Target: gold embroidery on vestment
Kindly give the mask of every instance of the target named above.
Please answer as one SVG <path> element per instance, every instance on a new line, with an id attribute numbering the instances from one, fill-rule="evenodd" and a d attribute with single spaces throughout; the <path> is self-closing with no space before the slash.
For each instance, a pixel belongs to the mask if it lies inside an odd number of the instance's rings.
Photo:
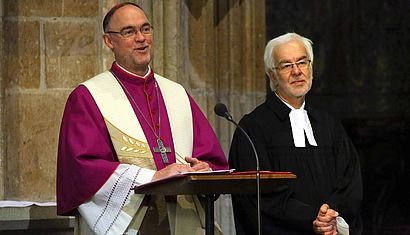
<path id="1" fill-rule="evenodd" d="M 136 165 L 140 167 L 149 169 L 156 170 L 155 163 L 148 143 L 138 140 L 128 135 L 116 127 L 106 119 L 105 120 L 106 125 L 110 133 L 111 139 L 115 149 L 118 159 L 122 163 L 131 164 Z"/>

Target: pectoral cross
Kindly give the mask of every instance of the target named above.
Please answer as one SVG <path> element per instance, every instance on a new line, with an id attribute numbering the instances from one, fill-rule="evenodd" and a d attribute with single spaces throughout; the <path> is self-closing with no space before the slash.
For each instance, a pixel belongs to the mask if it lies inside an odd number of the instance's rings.
<path id="1" fill-rule="evenodd" d="M 168 164 L 169 162 L 167 155 L 167 153 L 170 153 L 171 151 L 170 147 L 165 147 L 161 139 L 159 138 L 157 139 L 158 147 L 154 147 L 154 152 L 157 153 L 161 153 L 162 160 L 164 164 Z"/>

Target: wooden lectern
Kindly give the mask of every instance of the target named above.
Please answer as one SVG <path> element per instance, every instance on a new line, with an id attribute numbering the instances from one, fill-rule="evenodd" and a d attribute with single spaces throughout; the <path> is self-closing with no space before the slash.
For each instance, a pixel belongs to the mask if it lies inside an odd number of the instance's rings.
<path id="1" fill-rule="evenodd" d="M 205 201 L 206 235 L 214 235 L 214 200 L 221 194 L 256 194 L 257 189 L 256 182 L 256 171 L 251 172 L 208 172 L 204 173 L 198 172 L 180 174 L 138 186 L 134 190 L 136 194 L 159 195 L 201 195 L 205 196 Z M 267 193 L 271 192 L 277 187 L 287 182 L 292 179 L 296 179 L 295 175 L 289 172 L 278 172 L 260 171 L 260 183 L 261 193 Z"/>

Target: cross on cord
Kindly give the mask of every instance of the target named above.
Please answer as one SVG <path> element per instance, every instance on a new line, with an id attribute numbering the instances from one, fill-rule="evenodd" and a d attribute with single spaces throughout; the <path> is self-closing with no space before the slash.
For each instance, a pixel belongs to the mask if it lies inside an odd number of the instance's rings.
<path id="1" fill-rule="evenodd" d="M 154 147 L 154 152 L 157 153 L 161 153 L 162 160 L 164 164 L 168 164 L 169 162 L 167 155 L 167 153 L 170 153 L 171 151 L 170 147 L 165 147 L 161 139 L 159 138 L 157 139 L 158 147 Z"/>

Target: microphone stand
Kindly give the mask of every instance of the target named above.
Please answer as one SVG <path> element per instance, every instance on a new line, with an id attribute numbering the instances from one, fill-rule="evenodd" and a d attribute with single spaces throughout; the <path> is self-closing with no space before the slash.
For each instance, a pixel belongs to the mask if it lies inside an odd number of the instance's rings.
<path id="1" fill-rule="evenodd" d="M 258 235 L 261 235 L 261 210 L 260 201 L 261 195 L 260 197 L 261 192 L 260 185 L 260 169 L 259 160 L 256 149 L 253 143 L 248 135 L 244 130 L 242 127 L 240 127 L 231 117 L 231 120 L 228 119 L 228 122 L 229 121 L 235 124 L 235 125 L 246 137 L 249 141 L 255 154 L 256 158 L 255 157 L 256 163 L 256 171 L 257 191 L 257 219 L 258 231 Z"/>
<path id="2" fill-rule="evenodd" d="M 257 219 L 258 235 L 261 235 L 261 209 L 260 202 L 261 198 L 260 181 L 260 171 L 259 158 L 255 147 L 251 139 L 244 129 L 237 124 L 229 113 L 225 105 L 221 103 L 220 103 L 216 105 L 214 109 L 216 114 L 219 116 L 225 117 L 229 122 L 231 122 L 243 133 L 250 143 L 255 155 L 256 165 L 256 171 L 257 191 Z"/>

